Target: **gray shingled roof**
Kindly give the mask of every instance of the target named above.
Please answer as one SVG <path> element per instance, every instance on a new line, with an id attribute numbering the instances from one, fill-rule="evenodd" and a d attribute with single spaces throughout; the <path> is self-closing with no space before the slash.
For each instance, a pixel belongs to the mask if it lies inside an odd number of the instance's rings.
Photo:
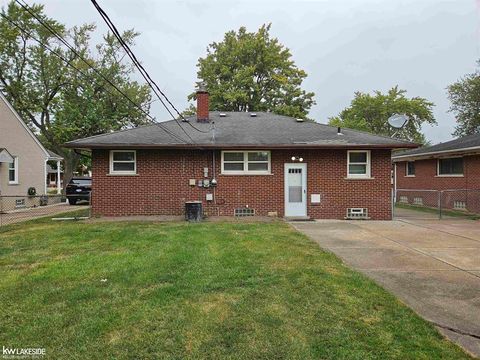
<path id="1" fill-rule="evenodd" d="M 49 159 L 56 160 L 58 159 L 61 160 L 63 159 L 63 157 L 57 154 L 50 150 L 46 149 L 47 152 L 49 156 Z"/>
<path id="2" fill-rule="evenodd" d="M 427 146 L 416 149 L 409 150 L 397 153 L 393 158 L 394 160 L 399 159 L 406 157 L 412 158 L 419 157 L 423 157 L 429 155 L 433 156 L 437 153 L 452 152 L 460 152 L 465 151 L 465 149 L 477 148 L 480 147 L 480 134 L 474 134 L 446 142 L 437 144 L 432 146 Z"/>
<path id="3" fill-rule="evenodd" d="M 176 122 L 172 120 L 161 123 L 161 127 L 155 124 L 81 139 L 69 142 L 66 146 L 74 148 L 126 148 L 145 147 L 150 148 L 161 147 L 165 148 L 201 146 L 211 148 L 246 147 L 297 147 L 301 148 L 310 147 L 326 148 L 331 147 L 353 147 L 364 146 L 388 148 L 409 148 L 418 146 L 410 142 L 402 141 L 355 130 L 342 129 L 342 135 L 337 135 L 337 128 L 330 126 L 313 122 L 299 122 L 293 118 L 270 113 L 258 112 L 256 117 L 251 117 L 249 113 L 241 112 L 225 112 L 226 116 L 221 118 L 220 112 L 210 112 L 210 123 L 198 123 L 195 117 L 188 118 L 191 124 L 204 132 L 198 132 L 184 122 L 180 122 L 182 126 L 193 139 L 195 144 L 182 142 L 168 134 L 163 127 L 184 139 L 188 138 Z M 212 121 L 215 128 L 215 137 L 213 137 Z"/>

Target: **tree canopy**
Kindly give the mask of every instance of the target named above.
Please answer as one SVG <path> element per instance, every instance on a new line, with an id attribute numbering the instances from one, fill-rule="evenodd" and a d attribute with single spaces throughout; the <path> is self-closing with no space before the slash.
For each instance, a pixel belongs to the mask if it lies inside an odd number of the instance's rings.
<path id="1" fill-rule="evenodd" d="M 277 39 L 270 36 L 271 24 L 261 26 L 257 32 L 248 32 L 244 26 L 237 31 L 230 31 L 225 34 L 223 41 L 211 43 L 207 49 L 207 56 L 198 60 L 198 78 L 204 82 L 210 94 L 210 109 L 228 111 L 270 111 L 278 114 L 301 118 L 306 118 L 309 110 L 314 103 L 314 92 L 307 92 L 301 88 L 303 80 L 307 77 L 306 73 L 295 65 L 290 50 L 280 43 Z M 191 94 L 188 99 L 193 99 L 196 94 Z"/>
<path id="2" fill-rule="evenodd" d="M 480 70 L 477 69 L 474 73 L 465 76 L 456 82 L 447 87 L 448 96 L 451 103 L 450 110 L 455 114 L 457 122 L 453 136 L 463 136 L 480 133 Z M 480 66 L 480 60 L 476 63 Z"/>
<path id="3" fill-rule="evenodd" d="M 427 124 L 433 125 L 437 124 L 432 112 L 434 104 L 424 98 L 418 97 L 406 98 L 406 90 L 402 90 L 395 86 L 384 95 L 379 91 L 375 91 L 373 95 L 366 93 L 356 92 L 350 106 L 341 111 L 339 115 L 328 120 L 330 125 L 338 126 L 365 131 L 375 134 L 398 138 L 424 144 L 426 143 L 425 137 L 421 130 L 422 125 Z M 410 121 L 400 130 L 391 127 L 388 123 L 388 118 L 395 113 L 408 115 Z"/>
<path id="4" fill-rule="evenodd" d="M 134 70 L 132 65 L 125 64 L 122 60 L 124 53 L 122 47 L 111 34 L 104 35 L 101 43 L 93 47 L 90 36 L 96 30 L 95 25 L 87 24 L 69 29 L 57 21 L 46 16 L 42 5 L 30 5 L 31 11 L 57 32 L 61 34 L 90 65 L 97 69 L 98 73 L 93 70 L 72 51 L 65 46 L 46 28 L 24 9 L 12 2 L 1 11 L 3 15 L 0 19 L 0 90 L 12 104 L 27 124 L 40 138 L 46 147 L 65 157 L 65 168 L 66 184 L 79 161 L 79 155 L 61 145 L 68 141 L 145 123 L 151 97 L 149 88 L 129 78 Z M 99 73 L 106 77 L 145 111 L 134 106 L 119 92 L 101 77 Z M 123 36 L 128 44 L 132 44 L 138 35 L 134 30 L 125 31 Z"/>

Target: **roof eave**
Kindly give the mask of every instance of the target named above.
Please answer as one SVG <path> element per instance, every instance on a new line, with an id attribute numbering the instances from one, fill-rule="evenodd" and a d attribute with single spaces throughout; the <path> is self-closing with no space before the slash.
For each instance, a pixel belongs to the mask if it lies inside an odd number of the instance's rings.
<path id="1" fill-rule="evenodd" d="M 476 146 L 474 147 L 464 148 L 448 150 L 428 152 L 422 153 L 401 155 L 393 156 L 392 159 L 393 162 L 397 162 L 415 160 L 421 160 L 428 159 L 437 158 L 454 155 L 457 156 L 469 155 L 473 155 L 480 154 L 480 146 Z"/>
<path id="2" fill-rule="evenodd" d="M 397 144 L 307 144 L 309 143 L 301 144 L 106 144 L 98 143 L 82 144 L 68 143 L 63 146 L 70 148 L 77 149 L 87 149 L 91 150 L 96 149 L 200 149 L 284 149 L 367 149 L 394 149 L 415 148 L 419 146 L 413 143 Z"/>

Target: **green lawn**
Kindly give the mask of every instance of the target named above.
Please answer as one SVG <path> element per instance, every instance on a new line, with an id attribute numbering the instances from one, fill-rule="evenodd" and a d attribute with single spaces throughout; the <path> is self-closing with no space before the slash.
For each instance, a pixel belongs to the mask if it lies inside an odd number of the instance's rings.
<path id="1" fill-rule="evenodd" d="M 45 219 L 6 228 L 0 234 L 0 344 L 9 347 L 45 347 L 48 359 L 184 358 L 317 359 L 456 359 L 469 358 L 461 350 L 441 337 L 432 326 L 421 319 L 391 295 L 360 274 L 347 268 L 334 255 L 322 251 L 316 244 L 283 223 L 206 223 L 198 224 L 176 223 L 166 224 L 122 222 L 114 223 L 53 222 Z"/>

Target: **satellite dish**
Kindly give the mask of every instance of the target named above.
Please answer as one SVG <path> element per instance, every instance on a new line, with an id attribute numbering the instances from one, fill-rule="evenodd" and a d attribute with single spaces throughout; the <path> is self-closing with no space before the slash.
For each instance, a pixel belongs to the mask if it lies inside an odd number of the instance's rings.
<path id="1" fill-rule="evenodd" d="M 409 117 L 405 114 L 394 114 L 388 118 L 388 121 L 389 125 L 397 129 L 401 129 L 402 128 L 406 125 L 409 120 Z"/>

